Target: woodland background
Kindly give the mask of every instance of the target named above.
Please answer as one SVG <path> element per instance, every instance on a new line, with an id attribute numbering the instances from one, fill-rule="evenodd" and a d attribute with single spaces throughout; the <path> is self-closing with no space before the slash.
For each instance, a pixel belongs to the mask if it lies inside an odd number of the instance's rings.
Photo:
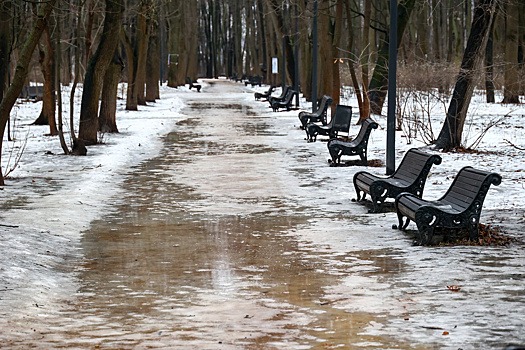
<path id="1" fill-rule="evenodd" d="M 118 132 L 116 117 L 117 90 L 120 82 L 127 82 L 126 109 L 132 111 L 160 98 L 159 83 L 175 88 L 197 78 L 261 76 L 267 84 L 296 83 L 305 99 L 310 100 L 312 88 L 313 18 L 317 20 L 319 67 L 317 96 L 330 95 L 338 103 L 344 87 L 349 86 L 358 96 L 360 118 L 382 113 L 387 91 L 389 21 L 389 0 L 104 0 L 50 0 L 44 1 L 0 0 L 0 132 L 8 141 L 11 111 L 25 86 L 37 84 L 42 85 L 42 110 L 35 123 L 49 125 L 49 134 L 59 136 L 65 154 L 87 154 L 86 146 L 99 143 L 99 132 Z M 450 103 L 444 124 L 436 143 L 443 149 L 452 149 L 461 145 L 461 131 L 472 92 L 475 88 L 485 90 L 487 103 L 519 103 L 524 92 L 523 75 L 525 31 L 525 2 L 517 0 L 398 0 L 398 88 L 401 96 L 421 96 L 425 99 L 437 98 Z M 272 56 L 285 61 L 285 74 L 273 75 L 270 68 Z M 74 111 L 73 102 L 77 84 L 83 85 L 80 111 Z M 70 99 L 70 115 L 64 117 L 61 108 L 63 98 Z M 61 96 L 59 85 L 70 85 L 71 96 Z M 496 102 L 494 91 L 502 89 L 503 99 Z M 0 185 L 4 185 L 4 177 L 0 171 Z M 68 141 L 64 136 L 64 132 L 71 134 Z M 62 130 L 69 123 L 71 130 Z"/>

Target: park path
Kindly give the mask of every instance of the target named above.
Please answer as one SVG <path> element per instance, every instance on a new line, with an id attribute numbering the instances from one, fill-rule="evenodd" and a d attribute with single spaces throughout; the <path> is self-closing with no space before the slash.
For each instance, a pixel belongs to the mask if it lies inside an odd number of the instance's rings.
<path id="1" fill-rule="evenodd" d="M 329 168 L 326 163 L 325 143 L 306 144 L 296 126 L 296 112 L 273 113 L 261 102 L 251 102 L 246 97 L 250 90 L 242 84 L 215 80 L 207 82 L 203 92 L 182 94 L 186 106 L 182 112 L 185 116 L 164 139 L 164 148 L 160 155 L 131 169 L 112 211 L 93 223 L 83 235 L 79 265 L 74 271 L 79 290 L 60 307 L 15 322 L 24 323 L 25 331 L 2 336 L 9 348 L 148 349 L 436 349 L 479 348 L 491 341 L 499 345 L 506 336 L 514 337 L 523 330 L 521 321 L 511 319 L 525 310 L 519 280 L 509 280 L 523 275 L 523 271 L 509 272 L 523 261 L 519 251 L 482 253 L 469 248 L 442 250 L 414 247 L 389 227 L 393 213 L 368 215 L 366 206 L 351 203 L 350 168 Z M 452 293 L 444 287 L 448 284 L 467 284 L 465 293 Z M 498 310 L 486 310 L 502 299 L 509 304 Z M 507 286 L 487 291 L 485 283 L 503 283 Z M 508 317 L 503 323 L 488 325 L 490 320 Z M 472 306 L 472 298 L 482 297 Z"/>

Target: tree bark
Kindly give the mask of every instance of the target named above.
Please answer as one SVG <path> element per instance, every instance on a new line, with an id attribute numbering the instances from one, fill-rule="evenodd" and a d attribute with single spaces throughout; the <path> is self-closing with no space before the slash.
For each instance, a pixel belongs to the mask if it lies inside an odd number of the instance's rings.
<path id="1" fill-rule="evenodd" d="M 159 25 L 153 25 L 148 47 L 148 52 L 146 66 L 146 70 L 148 73 L 146 76 L 146 93 L 145 98 L 146 102 L 154 102 L 160 98 L 159 84 L 161 79 L 160 72 L 160 55 L 159 32 Z M 158 23 L 157 20 L 153 22 Z"/>
<path id="2" fill-rule="evenodd" d="M 80 116 L 79 133 L 78 137 L 87 145 L 98 143 L 97 136 L 99 127 L 98 122 L 99 100 L 101 93 L 103 78 L 112 59 L 120 37 L 119 33 L 121 29 L 123 6 L 123 0 L 106 0 L 105 16 L 102 33 L 99 44 L 94 54 L 91 58 L 88 65 L 84 81 L 84 87 L 82 96 Z"/>
<path id="3" fill-rule="evenodd" d="M 508 1 L 504 3 L 505 31 L 504 74 L 504 87 L 502 104 L 515 104 L 519 103 L 519 80 L 520 80 L 518 68 L 518 47 L 519 43 L 518 36 L 518 25 L 519 7 L 517 1 Z"/>
<path id="4" fill-rule="evenodd" d="M 50 0 L 40 5 L 38 11 L 37 18 L 33 27 L 24 43 L 17 61 L 15 72 L 11 84 L 3 96 L 0 105 L 0 159 L 1 161 L 2 146 L 4 133 L 11 110 L 15 103 L 23 87 L 28 73 L 28 69 L 32 55 L 39 41 L 48 19 L 55 4 L 56 0 Z M 4 179 L 0 163 L 0 186 L 4 185 Z"/>
<path id="5" fill-rule="evenodd" d="M 482 62 L 488 36 L 493 19 L 497 0 L 478 0 L 474 12 L 470 33 L 464 53 L 462 62 L 444 124 L 438 137 L 435 144 L 436 148 L 446 150 L 451 150 L 461 146 L 461 138 L 467 112 L 475 85 L 475 78 L 479 74 L 476 70 Z"/>
<path id="6" fill-rule="evenodd" d="M 387 93 L 388 81 L 388 68 L 389 46 L 388 40 L 386 38 L 382 43 L 378 53 L 375 68 L 370 82 L 368 91 L 370 99 L 371 108 L 371 112 L 375 114 L 381 114 Z M 403 35 L 412 11 L 415 5 L 416 0 L 401 0 L 398 5 L 398 21 L 397 42 L 397 46 L 399 49 L 403 36 Z M 387 32 L 385 36 L 389 36 Z"/>
<path id="7" fill-rule="evenodd" d="M 493 19 L 488 36 L 486 48 L 485 53 L 485 78 L 486 100 L 487 103 L 495 103 L 495 95 L 494 72 L 494 57 L 493 53 L 494 49 L 494 27 L 495 19 Z"/>
<path id="8" fill-rule="evenodd" d="M 116 121 L 117 97 L 118 89 L 118 85 L 120 81 L 122 70 L 124 69 L 124 65 L 121 59 L 117 48 L 104 77 L 102 90 L 99 119 L 99 131 L 107 133 L 119 133 Z"/>
<path id="9" fill-rule="evenodd" d="M 50 32 L 49 25 L 47 25 L 42 36 L 43 36 L 44 42 L 43 46 L 39 51 L 40 59 L 40 63 L 44 79 L 42 103 L 42 109 L 40 114 L 33 124 L 38 125 L 49 125 L 49 134 L 53 136 L 58 134 L 57 126 L 55 117 L 56 113 L 56 97 L 55 74 L 56 74 L 55 67 L 55 51 Z"/>

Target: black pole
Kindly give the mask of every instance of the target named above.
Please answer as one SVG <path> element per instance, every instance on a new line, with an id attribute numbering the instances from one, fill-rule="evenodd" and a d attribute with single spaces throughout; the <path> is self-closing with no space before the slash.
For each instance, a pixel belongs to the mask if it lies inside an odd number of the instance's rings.
<path id="1" fill-rule="evenodd" d="M 318 73 L 317 75 L 318 67 L 318 37 L 317 28 L 318 6 L 318 0 L 314 0 L 313 7 L 313 16 L 312 39 L 313 45 L 312 50 L 312 98 L 311 96 L 312 104 L 312 112 L 315 112 L 317 109 L 317 95 Z"/>
<path id="2" fill-rule="evenodd" d="M 387 125 L 386 161 L 386 174 L 389 175 L 393 174 L 395 170 L 395 129 L 396 97 L 396 86 L 397 64 L 397 21 L 398 17 L 397 10 L 397 0 L 390 0 L 390 22 L 389 45 L 389 55 L 388 78 L 388 102 Z"/>
<path id="3" fill-rule="evenodd" d="M 297 108 L 299 105 L 299 43 L 298 20 L 298 6 L 296 1 L 295 6 L 295 31 L 294 40 L 295 38 L 294 47 L 294 57 L 295 55 L 294 62 L 295 62 L 294 67 L 294 89 L 297 93 L 295 96 L 295 104 Z"/>
<path id="4" fill-rule="evenodd" d="M 283 36 L 282 41 L 282 62 L 281 66 L 282 76 L 282 88 L 284 88 L 286 84 L 286 36 Z"/>

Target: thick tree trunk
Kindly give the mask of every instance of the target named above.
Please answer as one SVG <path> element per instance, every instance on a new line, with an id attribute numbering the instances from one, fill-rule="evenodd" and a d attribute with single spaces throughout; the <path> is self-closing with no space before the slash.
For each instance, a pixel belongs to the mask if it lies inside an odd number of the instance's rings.
<path id="1" fill-rule="evenodd" d="M 40 114 L 33 124 L 38 125 L 49 125 L 49 134 L 54 136 L 58 134 L 55 115 L 56 115 L 56 98 L 55 75 L 55 59 L 54 61 L 55 52 L 48 24 L 45 29 L 43 35 L 44 47 L 39 50 L 40 62 L 44 79 L 42 109 Z"/>
<path id="2" fill-rule="evenodd" d="M 120 37 L 119 33 L 121 29 L 123 6 L 123 0 L 106 0 L 105 17 L 103 27 L 103 32 L 98 46 L 88 65 L 84 81 L 84 86 L 81 105 L 79 130 L 79 134 L 78 138 L 83 141 L 86 145 L 97 143 L 98 123 L 99 100 L 101 93 L 103 78 L 112 59 Z"/>
<path id="3" fill-rule="evenodd" d="M 493 19 L 497 0 L 478 0 L 474 11 L 473 20 L 470 33 L 459 73 L 444 123 L 435 145 L 439 149 L 450 150 L 461 146 L 461 138 L 467 112 L 475 85 L 475 79 L 479 73 L 477 70 L 483 60 L 486 44 Z"/>
<path id="4" fill-rule="evenodd" d="M 493 33 L 495 20 L 493 19 L 491 27 L 488 36 L 486 48 L 485 53 L 485 77 L 486 99 L 486 103 L 495 103 L 495 95 L 494 72 L 494 57 L 493 53 L 494 49 L 494 37 Z"/>
<path id="5" fill-rule="evenodd" d="M 505 17 L 505 50 L 504 59 L 505 63 L 503 100 L 502 103 L 507 104 L 515 104 L 519 103 L 519 79 L 520 81 L 518 66 L 518 50 L 519 42 L 518 38 L 519 34 L 518 27 L 519 7 L 517 1 L 509 1 L 504 3 L 504 9 L 503 13 Z"/>
<path id="6" fill-rule="evenodd" d="M 146 72 L 146 67 L 150 30 L 150 26 L 149 11 L 151 11 L 152 3 L 150 0 L 142 0 L 141 2 L 139 14 L 137 16 L 137 34 L 135 52 L 136 52 L 135 83 L 137 98 L 137 103 L 140 105 L 146 105 L 145 94 Z"/>
<path id="7" fill-rule="evenodd" d="M 152 32 L 150 36 L 150 42 L 148 46 L 148 55 L 146 65 L 146 70 L 148 73 L 146 77 L 146 97 L 145 95 L 146 102 L 154 102 L 160 98 L 159 84 L 161 79 L 160 74 L 160 56 L 159 31 L 159 27 L 160 26 L 156 25 L 152 28 Z"/>
<path id="8" fill-rule="evenodd" d="M 124 66 L 117 49 L 109 66 L 104 77 L 101 97 L 101 101 L 99 119 L 99 131 L 107 133 L 119 133 L 116 121 L 117 98 L 118 86 Z"/>
<path id="9" fill-rule="evenodd" d="M 28 73 L 28 69 L 32 55 L 39 41 L 48 19 L 55 4 L 56 0 L 50 0 L 41 4 L 38 11 L 38 15 L 34 25 L 23 45 L 20 51 L 16 66 L 15 73 L 10 86 L 4 94 L 0 103 L 0 158 L 1 160 L 2 146 L 4 133 L 11 110 L 15 103 L 22 89 Z M 4 179 L 0 163 L 0 186 L 4 186 Z"/>
<path id="10" fill-rule="evenodd" d="M 11 9 L 12 5 L 12 1 L 3 1 L 0 7 L 0 99 L 3 97 L 6 86 L 7 88 L 8 78 L 8 70 L 10 63 L 11 23 L 12 17 Z"/>

